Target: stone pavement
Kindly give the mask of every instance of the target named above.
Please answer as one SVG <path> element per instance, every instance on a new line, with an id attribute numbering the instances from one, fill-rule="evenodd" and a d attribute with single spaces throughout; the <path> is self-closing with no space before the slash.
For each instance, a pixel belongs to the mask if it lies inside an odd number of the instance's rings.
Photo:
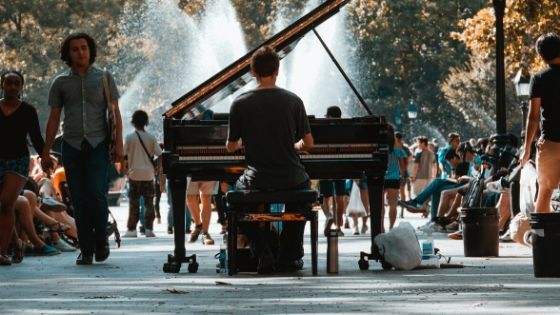
<path id="1" fill-rule="evenodd" d="M 345 231 L 348 236 L 339 238 L 340 274 L 326 275 L 326 246 L 324 237 L 320 237 L 319 252 L 319 276 L 311 276 L 309 256 L 305 257 L 306 268 L 300 273 L 275 275 L 263 277 L 246 273 L 233 277 L 216 273 L 214 254 L 218 252 L 221 239 L 218 225 L 213 223 L 211 232 L 218 245 L 187 244 L 187 253 L 196 253 L 200 266 L 196 274 L 188 274 L 184 264 L 180 274 L 166 274 L 161 271 L 167 255 L 173 251 L 172 236 L 165 234 L 166 223 L 154 227 L 158 238 L 123 239 L 121 249 L 116 249 L 113 241 L 111 257 L 104 263 L 77 267 L 74 262 L 77 253 L 66 253 L 52 257 L 26 257 L 22 264 L 0 268 L 0 314 L 259 314 L 293 314 L 310 313 L 321 314 L 344 313 L 417 314 L 560 314 L 560 279 L 537 279 L 533 277 L 531 250 L 512 243 L 500 244 L 500 258 L 465 258 L 461 241 L 448 240 L 444 234 L 435 234 L 436 246 L 455 263 L 464 263 L 465 269 L 437 269 L 406 271 L 383 271 L 378 263 L 372 262 L 368 271 L 359 271 L 357 264 L 360 251 L 369 251 L 370 235 L 352 236 L 350 230 Z M 120 207 L 111 207 L 123 234 L 127 215 L 127 203 L 123 202 Z M 406 213 L 405 220 L 416 226 L 423 224 L 425 219 Z M 161 202 L 164 218 L 167 211 L 165 196 Z M 307 243 L 306 252 L 311 252 Z"/>

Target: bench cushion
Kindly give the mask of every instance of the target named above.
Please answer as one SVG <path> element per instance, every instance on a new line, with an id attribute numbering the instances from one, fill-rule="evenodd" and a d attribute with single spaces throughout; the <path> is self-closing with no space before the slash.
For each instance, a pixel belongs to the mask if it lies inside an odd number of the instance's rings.
<path id="1" fill-rule="evenodd" d="M 317 201 L 318 197 L 318 192 L 311 189 L 306 189 L 302 190 L 280 191 L 263 191 L 253 190 L 231 191 L 226 193 L 226 199 L 229 204 L 243 204 L 266 203 L 311 203 Z"/>

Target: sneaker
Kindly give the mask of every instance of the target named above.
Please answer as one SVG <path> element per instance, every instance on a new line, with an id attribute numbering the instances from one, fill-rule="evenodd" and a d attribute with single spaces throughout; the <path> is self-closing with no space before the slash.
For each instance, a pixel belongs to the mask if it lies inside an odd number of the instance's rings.
<path id="1" fill-rule="evenodd" d="M 453 233 L 448 234 L 448 236 L 450 239 L 457 240 L 461 240 L 463 239 L 462 230 L 458 230 L 460 231 L 457 231 Z"/>
<path id="2" fill-rule="evenodd" d="M 154 237 L 156 236 L 152 230 L 150 229 L 145 229 L 145 237 L 150 238 L 150 237 Z"/>
<path id="3" fill-rule="evenodd" d="M 459 228 L 459 223 L 456 221 L 453 222 L 445 226 L 445 228 L 449 233 L 456 232 Z"/>
<path id="4" fill-rule="evenodd" d="M 513 242 L 512 238 L 511 238 L 509 230 L 501 236 L 499 237 L 499 241 L 502 242 Z"/>
<path id="5" fill-rule="evenodd" d="M 193 243 L 197 241 L 199 236 L 201 232 L 202 226 L 202 224 L 198 225 L 196 225 L 194 231 L 192 231 L 190 236 L 189 243 Z"/>
<path id="6" fill-rule="evenodd" d="M 344 224 L 343 228 L 346 229 L 350 229 L 350 224 L 348 218 L 346 218 Z"/>
<path id="7" fill-rule="evenodd" d="M 421 226 L 418 226 L 417 229 L 421 231 L 427 231 L 431 225 L 432 223 L 433 222 L 429 221 L 428 222 Z"/>
<path id="8" fill-rule="evenodd" d="M 172 235 L 173 233 L 173 227 L 169 226 L 167 229 L 167 234 L 168 234 Z"/>
<path id="9" fill-rule="evenodd" d="M 57 242 L 53 242 L 53 247 L 54 247 L 62 252 L 71 252 L 76 251 L 76 248 L 72 246 L 63 240 L 61 239 L 60 238 Z"/>
<path id="10" fill-rule="evenodd" d="M 91 265 L 93 262 L 93 254 L 85 254 L 82 252 L 80 252 L 80 253 L 76 260 L 76 264 L 79 265 Z"/>
<path id="11" fill-rule="evenodd" d="M 400 205 L 402 207 L 412 210 L 425 211 L 426 209 L 424 205 L 423 204 L 419 204 L 415 201 L 413 200 L 401 201 L 403 200 L 398 200 L 398 205 Z"/>
<path id="12" fill-rule="evenodd" d="M 204 245 L 214 245 L 215 242 L 214 241 L 211 237 L 209 233 L 202 233 L 202 241 Z"/>
<path id="13" fill-rule="evenodd" d="M 124 233 L 123 238 L 136 238 L 137 236 L 137 231 L 135 230 L 128 230 L 128 231 Z"/>
<path id="14" fill-rule="evenodd" d="M 337 231 L 337 235 L 340 237 L 344 236 L 344 234 L 340 228 L 337 228 L 336 231 Z"/>
<path id="15" fill-rule="evenodd" d="M 355 225 L 353 229 L 353 235 L 360 235 L 360 233 L 358 225 Z"/>
<path id="16" fill-rule="evenodd" d="M 361 233 L 362 234 L 366 234 L 368 230 L 368 225 L 366 224 L 362 224 Z"/>
<path id="17" fill-rule="evenodd" d="M 141 235 L 145 235 L 145 228 L 144 226 L 140 226 L 139 228 L 139 232 Z"/>
<path id="18" fill-rule="evenodd" d="M 35 254 L 39 256 L 51 256 L 60 254 L 62 252 L 57 249 L 53 247 L 46 244 L 44 244 L 40 249 L 36 248 L 35 249 Z"/>

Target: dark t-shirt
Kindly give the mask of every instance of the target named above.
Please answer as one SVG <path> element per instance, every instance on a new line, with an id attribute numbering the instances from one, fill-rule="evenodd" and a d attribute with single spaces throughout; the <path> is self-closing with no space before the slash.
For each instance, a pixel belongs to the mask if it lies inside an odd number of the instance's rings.
<path id="1" fill-rule="evenodd" d="M 259 189 L 288 189 L 298 185 L 309 179 L 307 175 L 293 144 L 303 138 L 305 134 L 310 133 L 309 123 L 303 103 L 298 96 L 286 90 L 278 88 L 270 89 L 257 89 L 241 94 L 233 103 L 230 110 L 228 141 L 233 142 L 241 138 L 245 149 L 247 168 L 240 179 L 249 187 Z"/>
<path id="2" fill-rule="evenodd" d="M 30 136 L 33 146 L 39 155 L 43 153 L 44 141 L 41 135 L 38 119 L 37 111 L 33 106 L 23 101 L 18 109 L 9 116 L 5 116 L 0 109 L 0 159 L 4 159 L 8 160 L 21 158 L 29 155 L 29 151 L 27 145 L 27 136 Z"/>
<path id="3" fill-rule="evenodd" d="M 530 98 L 541 98 L 541 136 L 545 139 L 560 143 L 560 66 L 556 65 L 550 65 L 549 67 L 533 76 L 531 80 L 530 91 Z"/>

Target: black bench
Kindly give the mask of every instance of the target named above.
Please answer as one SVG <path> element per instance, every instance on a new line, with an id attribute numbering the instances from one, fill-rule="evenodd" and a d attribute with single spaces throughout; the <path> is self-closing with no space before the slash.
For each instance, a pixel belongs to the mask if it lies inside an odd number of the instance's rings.
<path id="1" fill-rule="evenodd" d="M 238 222 L 264 222 L 287 221 L 310 221 L 311 227 L 311 244 L 312 274 L 317 275 L 318 222 L 318 215 L 309 204 L 318 201 L 319 197 L 315 190 L 307 189 L 303 190 L 281 191 L 259 191 L 251 190 L 233 191 L 226 193 L 224 198 L 228 205 L 228 273 L 230 276 L 236 274 L 238 270 L 237 259 L 237 246 Z M 283 213 L 258 212 L 254 209 L 248 207 L 253 206 L 275 204 L 302 204 L 302 209 L 295 212 Z"/>

